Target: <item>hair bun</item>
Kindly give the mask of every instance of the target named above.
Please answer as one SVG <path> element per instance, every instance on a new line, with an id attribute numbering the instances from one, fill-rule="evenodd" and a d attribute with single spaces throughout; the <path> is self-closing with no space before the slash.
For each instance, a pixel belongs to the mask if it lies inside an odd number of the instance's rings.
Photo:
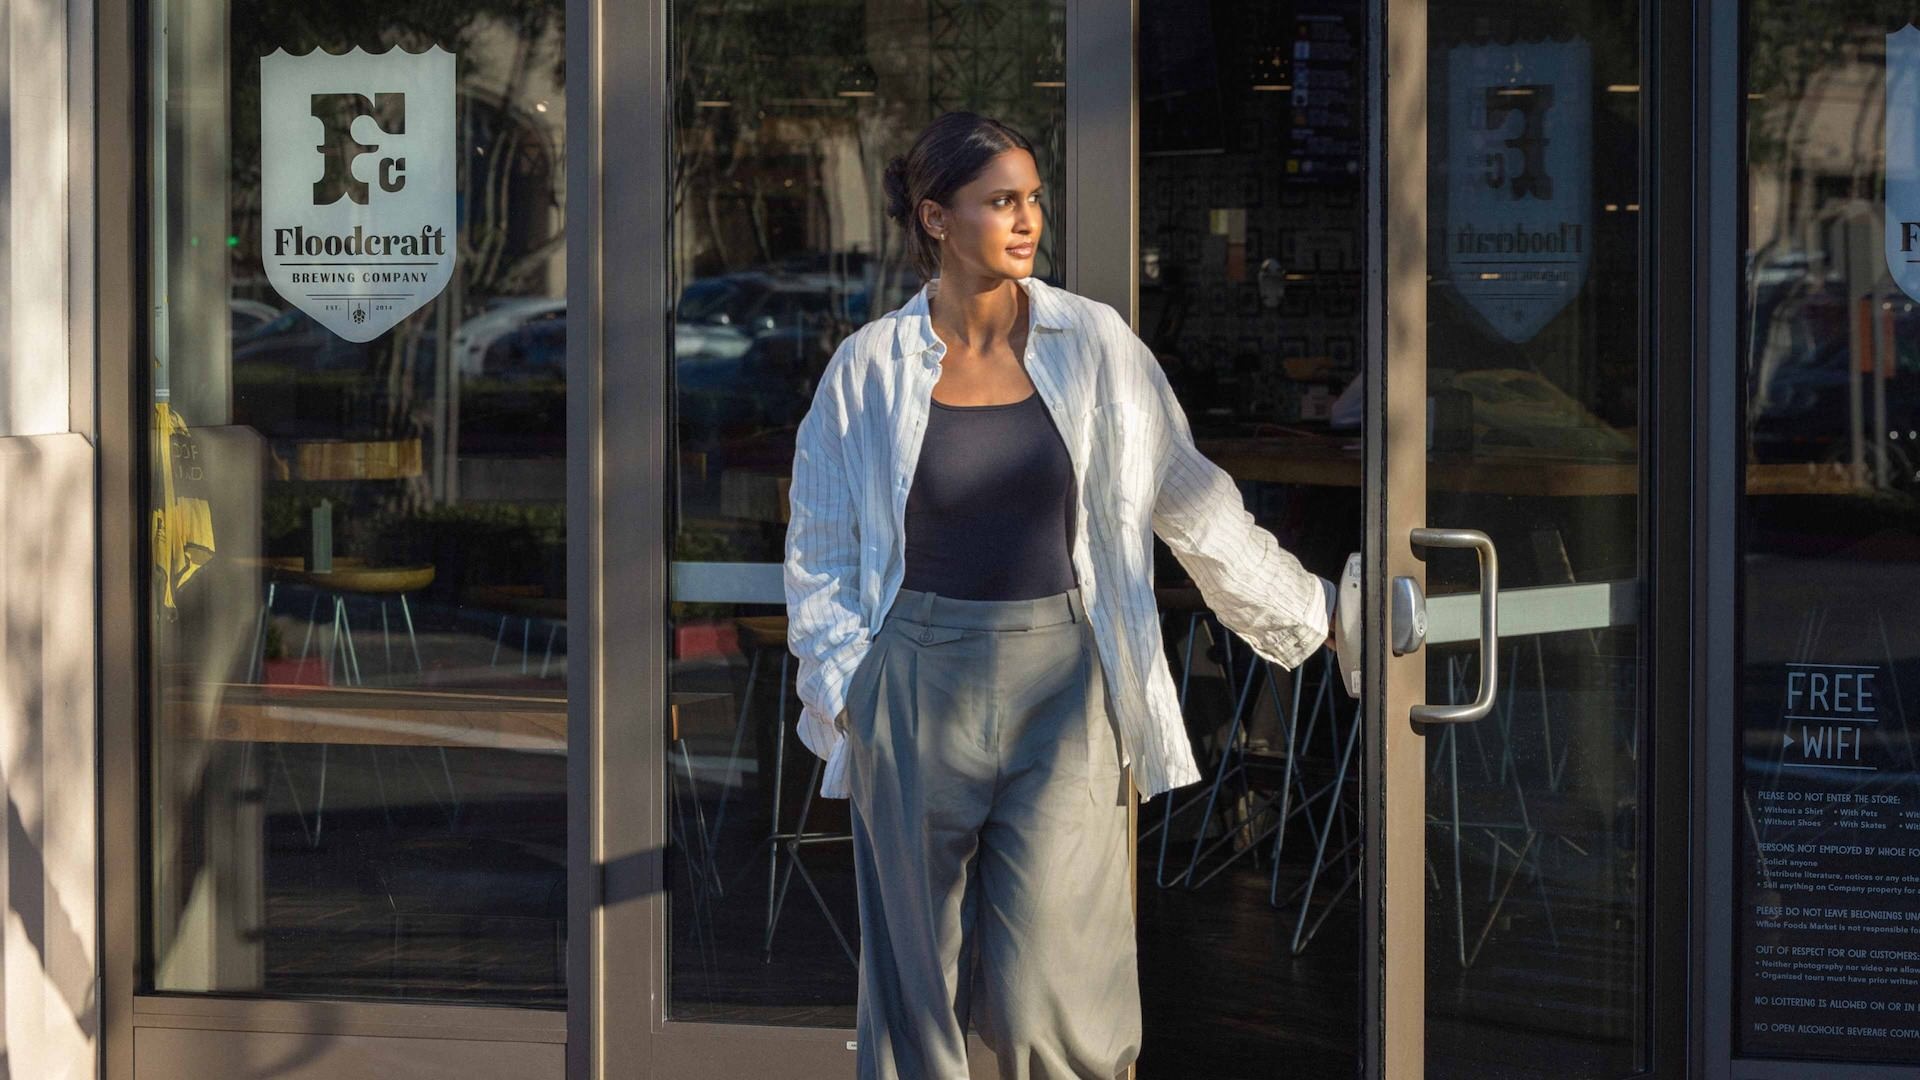
<path id="1" fill-rule="evenodd" d="M 908 188 L 908 163 L 905 156 L 895 156 L 887 165 L 884 172 L 883 187 L 886 200 L 885 211 L 888 217 L 904 227 L 912 210 Z"/>

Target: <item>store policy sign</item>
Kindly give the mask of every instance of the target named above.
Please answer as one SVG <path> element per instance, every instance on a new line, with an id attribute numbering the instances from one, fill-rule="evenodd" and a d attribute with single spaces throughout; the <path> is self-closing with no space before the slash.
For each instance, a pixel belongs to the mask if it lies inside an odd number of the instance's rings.
<path id="1" fill-rule="evenodd" d="M 372 340 L 437 296 L 451 278 L 455 249 L 455 220 L 454 55 L 434 46 L 423 53 L 352 51 L 340 56 L 320 50 L 294 57 L 281 50 L 262 58 L 261 115 L 262 179 L 262 257 L 269 282 L 283 298 L 341 337 L 358 343 Z"/>
<path id="2" fill-rule="evenodd" d="M 1456 295 L 1501 338 L 1518 344 L 1532 339 L 1579 293 L 1587 277 L 1591 245 L 1591 64 L 1589 43 L 1577 38 L 1564 42 L 1525 42 L 1454 47 L 1448 56 L 1448 177 L 1442 244 L 1448 276 Z"/>

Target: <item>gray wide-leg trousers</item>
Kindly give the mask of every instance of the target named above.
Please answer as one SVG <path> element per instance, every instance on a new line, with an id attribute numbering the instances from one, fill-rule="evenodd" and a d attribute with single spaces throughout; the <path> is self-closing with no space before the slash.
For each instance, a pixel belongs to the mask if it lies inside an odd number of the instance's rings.
<path id="1" fill-rule="evenodd" d="M 903 590 L 850 684 L 846 720 L 850 739 L 854 845 L 862 937 L 857 1056 L 859 1080 L 967 1080 L 966 1031 L 971 1018 L 1007 1080 L 1113 1080 L 1138 1056 L 1141 1028 L 1127 829 L 1129 802 L 1095 639 L 1077 590 L 1029 601 L 963 601 Z"/>

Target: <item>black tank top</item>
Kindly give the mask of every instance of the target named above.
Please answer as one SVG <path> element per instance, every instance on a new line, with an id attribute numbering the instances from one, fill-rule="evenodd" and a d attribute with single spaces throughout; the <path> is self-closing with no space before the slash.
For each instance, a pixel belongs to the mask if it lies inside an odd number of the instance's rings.
<path id="1" fill-rule="evenodd" d="M 1069 453 L 1038 393 L 1016 403 L 986 406 L 952 406 L 933 401 L 905 512 L 905 575 L 902 587 L 961 599 L 1018 600 L 1049 596 L 1072 589 L 1077 583 L 1070 556 L 1074 522 L 1074 477 Z"/>

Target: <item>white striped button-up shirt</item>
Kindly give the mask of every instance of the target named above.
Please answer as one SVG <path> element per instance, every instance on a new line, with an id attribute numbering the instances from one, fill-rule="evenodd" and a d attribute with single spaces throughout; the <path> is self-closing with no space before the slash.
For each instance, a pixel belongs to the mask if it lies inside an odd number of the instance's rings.
<path id="1" fill-rule="evenodd" d="M 1156 359 L 1113 308 L 1029 278 L 1020 282 L 1029 297 L 1030 326 L 1023 363 L 1071 455 L 1079 501 L 1071 557 L 1103 664 L 1122 744 L 1142 798 L 1200 779 L 1163 646 L 1153 584 L 1153 535 L 1163 538 L 1218 618 L 1262 656 L 1292 669 L 1311 656 L 1329 635 L 1325 584 L 1255 523 L 1231 477 L 1195 450 L 1187 421 Z M 840 719 L 849 682 L 898 593 L 905 572 L 904 512 L 945 350 L 930 321 L 928 301 L 936 280 L 901 308 L 866 325 L 843 342 L 827 366 L 797 437 L 784 568 L 790 647 L 798 659 L 801 740 L 825 761 L 821 795 L 844 798 L 848 792 L 847 746 Z"/>

